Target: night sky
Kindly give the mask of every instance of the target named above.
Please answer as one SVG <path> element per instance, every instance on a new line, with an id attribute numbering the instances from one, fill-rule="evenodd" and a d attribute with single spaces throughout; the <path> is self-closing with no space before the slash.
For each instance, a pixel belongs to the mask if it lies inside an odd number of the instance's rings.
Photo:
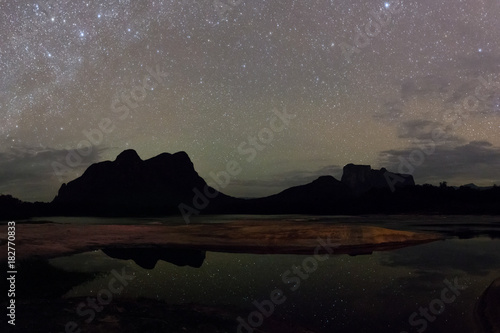
<path id="1" fill-rule="evenodd" d="M 340 178 L 342 167 L 349 162 L 413 174 L 417 183 L 448 181 L 451 186 L 473 182 L 479 185 L 500 184 L 500 4 L 499 0 L 335 1 L 250 0 L 94 1 L 43 0 L 38 2 L 7 0 L 0 2 L 0 193 L 13 195 L 24 200 L 52 200 L 61 184 L 77 177 L 92 163 L 114 159 L 123 149 L 134 148 L 143 160 L 164 152 L 187 151 L 199 174 L 213 185 L 210 174 L 225 170 L 229 161 L 238 161 L 241 171 L 222 192 L 232 195 L 250 197 L 276 193 L 290 186 L 306 183 L 325 173 Z M 285 124 L 275 114 L 288 114 Z"/>

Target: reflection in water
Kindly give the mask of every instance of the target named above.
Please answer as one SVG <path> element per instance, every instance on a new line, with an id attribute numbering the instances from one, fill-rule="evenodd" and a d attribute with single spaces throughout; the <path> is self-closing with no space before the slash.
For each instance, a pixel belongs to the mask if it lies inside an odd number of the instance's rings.
<path id="1" fill-rule="evenodd" d="M 290 270 L 289 277 L 299 276 L 292 271 L 308 257 L 301 255 L 268 255 L 207 252 L 205 261 L 199 269 L 182 267 L 159 261 L 152 271 L 135 267 L 136 279 L 120 296 L 129 299 L 158 299 L 172 305 L 189 304 L 202 304 L 212 308 L 219 308 L 226 305 L 240 313 L 228 320 L 234 320 L 236 333 L 236 316 L 247 316 L 256 309 L 253 302 L 268 299 L 271 291 L 281 289 L 287 300 L 275 308 L 273 319 L 286 321 L 293 320 L 315 332 L 379 332 L 383 331 L 400 332 L 405 329 L 409 332 L 417 332 L 418 327 L 412 326 L 408 321 L 411 314 L 419 311 L 420 307 L 428 307 L 431 301 L 441 296 L 444 280 L 457 278 L 462 283 L 470 285 L 453 304 L 446 305 L 446 310 L 430 323 L 426 332 L 448 332 L 469 333 L 475 330 L 472 314 L 476 300 L 499 274 L 500 255 L 498 251 L 499 242 L 484 237 L 470 240 L 451 239 L 387 252 L 375 252 L 369 256 L 332 255 L 327 260 L 319 262 L 316 270 L 300 281 L 300 288 L 294 291 L 282 279 L 283 273 Z M 88 290 L 98 290 L 106 285 L 109 278 L 103 278 L 75 290 L 69 297 L 88 296 Z"/>
<path id="2" fill-rule="evenodd" d="M 28 260 L 23 260 L 17 264 L 17 269 L 20 273 L 16 275 L 16 289 L 15 294 L 17 299 L 38 299 L 36 298 L 47 299 L 58 298 L 65 294 L 75 286 L 94 280 L 98 274 L 94 273 L 71 272 L 64 269 L 53 266 L 47 259 L 41 259 L 35 258 Z M 8 280 L 2 279 L 2 284 L 5 284 Z M 8 288 L 2 286 L 2 290 L 8 290 Z"/>
<path id="3" fill-rule="evenodd" d="M 496 239 L 500 239 L 500 223 L 456 223 L 458 224 L 450 223 L 445 224 L 435 223 L 427 223 L 425 224 L 415 224 L 414 227 L 426 232 L 437 232 L 444 235 L 448 238 L 457 237 L 460 239 L 470 239 L 482 237 L 488 237 L 493 240 Z"/>
<path id="4" fill-rule="evenodd" d="M 498 278 L 489 286 L 479 298 L 475 305 L 474 316 L 481 333 L 496 333 L 500 332 L 500 278 Z"/>
<path id="5" fill-rule="evenodd" d="M 67 321 L 76 321 L 83 332 L 217 332 L 237 332 L 237 316 L 247 316 L 257 310 L 254 301 L 261 303 L 277 288 L 282 290 L 287 301 L 275 307 L 273 315 L 265 319 L 264 325 L 282 326 L 286 323 L 293 323 L 319 333 L 342 332 L 400 332 L 405 329 L 412 333 L 419 329 L 408 322 L 410 315 L 441 296 L 444 280 L 457 277 L 471 286 L 430 323 L 426 332 L 443 332 L 466 333 L 475 332 L 492 333 L 499 332 L 500 279 L 490 282 L 500 276 L 500 241 L 485 237 L 470 239 L 451 239 L 385 252 L 374 251 L 370 256 L 331 255 L 327 260 L 320 262 L 294 292 L 282 279 L 283 272 L 292 271 L 306 259 L 308 255 L 267 255 L 163 249 L 108 249 L 52 259 L 47 262 L 32 263 L 18 267 L 25 278 L 15 287 L 29 296 L 19 307 L 20 332 L 62 332 Z M 120 295 L 113 294 L 113 299 L 88 327 L 77 310 L 80 303 L 96 298 L 114 276 L 110 272 L 114 269 L 121 269 L 124 265 L 137 276 Z M 262 326 L 261 332 L 280 332 L 275 326 L 271 328 Z M 109 258 L 134 260 L 140 267 L 131 262 L 125 262 Z M 298 332 L 287 329 L 281 332 Z"/>
<path id="6" fill-rule="evenodd" d="M 192 249 L 181 249 L 183 250 L 166 248 L 106 248 L 101 250 L 110 257 L 123 260 L 133 260 L 136 264 L 145 269 L 153 269 L 158 261 L 161 260 L 171 263 L 178 266 L 189 266 L 197 268 L 201 267 L 206 257 L 206 252 Z"/>

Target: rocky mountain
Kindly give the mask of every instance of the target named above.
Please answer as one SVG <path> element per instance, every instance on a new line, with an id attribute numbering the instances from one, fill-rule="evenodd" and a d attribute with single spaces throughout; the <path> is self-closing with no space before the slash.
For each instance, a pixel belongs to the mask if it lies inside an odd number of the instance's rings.
<path id="1" fill-rule="evenodd" d="M 374 188 L 377 189 L 390 189 L 390 183 L 393 183 L 394 188 L 410 186 L 416 186 L 412 175 L 410 175 L 395 173 L 389 171 L 384 168 L 377 170 L 371 169 L 371 165 L 363 165 L 347 164 L 343 169 L 343 173 L 341 181 L 349 187 L 355 195 L 359 195 L 365 193 Z"/>
<path id="2" fill-rule="evenodd" d="M 149 215 L 178 213 L 178 205 L 183 202 L 192 202 L 194 194 L 193 189 L 203 190 L 206 186 L 211 192 L 215 192 L 195 170 L 192 162 L 185 152 L 178 152 L 174 154 L 164 153 L 144 161 L 138 155 L 134 150 L 126 150 L 118 155 L 115 161 L 107 161 L 94 164 L 89 167 L 82 176 L 66 184 L 63 184 L 53 202 L 59 211 L 66 211 L 75 214 L 79 213 L 105 215 Z M 210 203 L 212 208 L 235 199 L 220 193 Z"/>
<path id="3" fill-rule="evenodd" d="M 126 150 L 117 156 L 116 160 L 97 163 L 90 166 L 81 177 L 61 186 L 57 195 L 51 203 L 26 203 L 9 196 L 0 196 L 0 220 L 38 216 L 70 215 L 101 216 L 145 216 L 182 215 L 187 223 L 192 216 L 203 214 L 397 214 L 403 213 L 476 214 L 500 214 L 500 187 L 480 190 L 472 186 L 456 188 L 444 186 L 416 185 L 412 176 L 390 172 L 386 169 L 374 170 L 368 165 L 349 164 L 344 167 L 341 182 L 331 176 L 322 176 L 310 183 L 289 188 L 277 194 L 261 198 L 249 199 L 234 198 L 217 191 L 211 187 L 198 174 L 186 152 L 165 153 L 143 161 L 134 150 Z"/>

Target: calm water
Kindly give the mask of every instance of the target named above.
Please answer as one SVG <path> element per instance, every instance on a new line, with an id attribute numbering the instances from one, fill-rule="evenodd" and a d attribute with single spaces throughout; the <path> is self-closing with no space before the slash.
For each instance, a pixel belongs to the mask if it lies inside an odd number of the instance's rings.
<path id="1" fill-rule="evenodd" d="M 100 273 L 71 288 L 63 297 L 96 296 L 97 291 L 106 288 L 114 270 L 120 271 L 125 267 L 128 272 L 133 272 L 135 277 L 116 298 L 146 298 L 163 300 L 171 304 L 197 303 L 216 307 L 225 305 L 239 310 L 244 318 L 257 308 L 251 302 L 269 300 L 271 292 L 277 289 L 281 290 L 281 304 L 275 306 L 272 318 L 287 321 L 292 320 L 316 332 L 474 332 L 473 313 L 476 300 L 495 279 L 500 278 L 500 240 L 498 234 L 500 225 L 495 217 L 472 218 L 468 217 L 389 217 L 372 217 L 366 218 L 292 216 L 287 219 L 323 221 L 327 223 L 365 223 L 401 229 L 430 230 L 441 232 L 447 236 L 447 240 L 391 251 L 358 256 L 334 255 L 314 265 L 303 255 L 262 255 L 207 252 L 201 268 L 182 267 L 160 260 L 154 269 L 144 269 L 131 260 L 114 259 L 99 251 L 52 259 L 48 262 L 54 268 L 79 274 Z M 75 223 L 109 223 L 126 224 L 136 220 L 69 219 L 63 218 L 55 222 Z M 177 219 L 144 219 L 139 223 L 154 223 L 173 224 L 182 223 Z M 441 302 L 443 289 L 450 289 L 445 279 L 464 288 L 445 293 L 448 303 Z M 293 265 L 302 266 L 305 259 L 310 273 L 293 273 Z M 217 224 L 233 220 L 234 216 L 204 218 Z M 432 306 L 436 314 L 430 311 L 427 318 L 418 311 Z M 258 216 L 237 216 L 238 219 L 262 219 Z M 237 332 L 236 317 L 233 331 Z M 276 215 L 275 219 L 285 219 Z"/>

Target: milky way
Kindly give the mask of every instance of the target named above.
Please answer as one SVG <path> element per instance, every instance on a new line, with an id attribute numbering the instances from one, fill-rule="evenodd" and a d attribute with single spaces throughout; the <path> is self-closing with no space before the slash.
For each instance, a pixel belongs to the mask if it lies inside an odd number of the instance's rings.
<path id="1" fill-rule="evenodd" d="M 115 158 L 123 149 L 134 148 L 144 160 L 163 152 L 187 151 L 200 175 L 213 185 L 210 175 L 225 169 L 228 162 L 235 159 L 242 171 L 223 191 L 238 196 L 270 195 L 287 187 L 308 182 L 325 173 L 340 177 L 342 166 L 350 162 L 413 172 L 417 183 L 447 181 L 451 184 L 474 182 L 481 185 L 500 183 L 500 138 L 499 132 L 500 98 L 500 4 L 497 0 L 349 1 L 251 1 L 231 0 L 127 1 L 9 1 L 0 2 L 0 134 L 0 191 L 28 200 L 52 200 L 60 185 L 81 174 L 90 163 Z M 295 116 L 284 129 L 261 140 L 277 111 Z M 244 142 L 249 148 L 252 136 L 259 140 L 252 161 L 238 149 Z M 437 139 L 431 134 L 438 129 L 446 135 Z"/>

